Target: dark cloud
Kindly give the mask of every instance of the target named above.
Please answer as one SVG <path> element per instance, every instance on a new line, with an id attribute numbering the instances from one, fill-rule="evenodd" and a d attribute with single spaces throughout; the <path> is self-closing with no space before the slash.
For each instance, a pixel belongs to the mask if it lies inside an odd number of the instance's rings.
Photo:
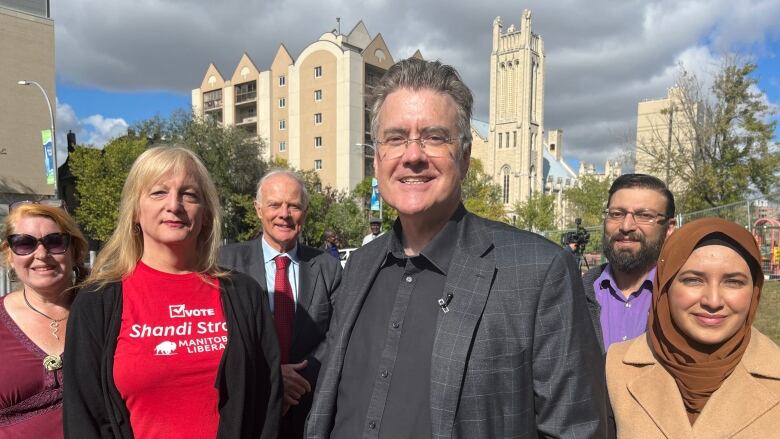
<path id="1" fill-rule="evenodd" d="M 523 7 L 532 10 L 534 32 L 543 37 L 546 51 L 546 129 L 561 128 L 565 131 L 565 152 L 569 161 L 583 159 L 600 165 L 624 151 L 636 125 L 636 106 L 641 99 L 662 97 L 673 83 L 675 66 L 683 60 L 694 71 L 714 62 L 718 53 L 736 48 L 767 51 L 766 40 L 779 37 L 774 23 L 780 14 L 780 3 L 775 0 L 692 0 L 558 1 L 530 0 L 523 3 L 508 0 L 490 1 L 375 0 L 322 2 L 307 0 L 232 0 L 224 2 L 197 0 L 159 0 L 154 2 L 122 0 L 59 0 L 51 3 L 56 26 L 58 76 L 68 83 L 118 91 L 167 90 L 185 94 L 199 85 L 210 62 L 215 63 L 223 75 L 230 76 L 243 52 L 247 52 L 260 69 L 267 69 L 282 42 L 294 56 L 325 32 L 337 27 L 336 16 L 341 17 L 341 29 L 345 34 L 362 18 L 372 36 L 381 32 L 395 58 L 407 57 L 419 48 L 426 58 L 437 58 L 458 68 L 476 96 L 475 117 L 487 120 L 492 22 L 499 15 L 505 27 L 520 24 Z"/>

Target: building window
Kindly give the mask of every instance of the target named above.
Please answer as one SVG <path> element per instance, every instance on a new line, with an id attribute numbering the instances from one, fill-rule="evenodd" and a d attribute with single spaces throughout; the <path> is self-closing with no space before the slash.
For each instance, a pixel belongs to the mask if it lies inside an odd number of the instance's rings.
<path id="1" fill-rule="evenodd" d="M 314 69 L 314 77 L 316 78 L 320 78 L 322 75 L 322 67 L 320 66 L 316 66 Z"/>
<path id="2" fill-rule="evenodd" d="M 241 103 L 247 101 L 254 100 L 256 97 L 256 82 L 254 81 L 241 84 L 235 86 L 235 95 L 236 103 Z"/>
<path id="3" fill-rule="evenodd" d="M 279 129 L 281 130 L 285 130 L 286 128 L 286 121 L 283 119 L 279 121 Z"/>
<path id="4" fill-rule="evenodd" d="M 503 179 L 503 203 L 508 205 L 509 201 L 509 191 L 510 177 L 509 173 L 506 169 L 504 172 Z"/>
<path id="5" fill-rule="evenodd" d="M 314 93 L 314 100 L 317 101 L 321 101 L 322 99 L 322 90 L 315 90 Z"/>
<path id="6" fill-rule="evenodd" d="M 498 147 L 499 149 L 502 148 L 502 133 L 498 133 Z"/>
<path id="7" fill-rule="evenodd" d="M 322 160 L 320 159 L 316 159 L 318 160 L 314 160 L 314 169 L 317 170 L 321 170 L 322 168 Z"/>
<path id="8" fill-rule="evenodd" d="M 222 107 L 222 89 L 217 89 L 219 90 L 214 90 L 203 94 L 204 106 L 205 110 L 207 110 Z"/>
<path id="9" fill-rule="evenodd" d="M 286 78 L 284 75 L 280 75 L 279 78 L 279 86 L 282 87 L 286 86 Z"/>
<path id="10" fill-rule="evenodd" d="M 284 97 L 279 99 L 278 104 L 279 108 L 285 108 L 286 106 L 286 97 L 285 99 Z"/>
<path id="11" fill-rule="evenodd" d="M 286 151 L 286 143 L 285 141 L 281 141 L 279 144 L 279 152 Z"/>
<path id="12" fill-rule="evenodd" d="M 314 116 L 314 123 L 319 125 L 320 124 L 322 123 L 322 113 L 315 113 Z"/>
<path id="13" fill-rule="evenodd" d="M 513 131 L 513 147 L 517 147 L 517 131 Z"/>
<path id="14" fill-rule="evenodd" d="M 322 147 L 322 137 L 320 136 L 316 136 L 314 139 L 314 146 L 317 148 Z"/>

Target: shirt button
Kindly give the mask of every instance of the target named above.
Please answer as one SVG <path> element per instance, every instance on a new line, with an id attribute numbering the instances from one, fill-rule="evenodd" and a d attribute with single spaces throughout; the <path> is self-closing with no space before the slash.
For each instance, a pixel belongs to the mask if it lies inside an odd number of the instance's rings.
<path id="1" fill-rule="evenodd" d="M 388 376 L 388 371 L 386 369 L 382 369 L 380 373 L 381 377 L 383 378 L 387 378 Z"/>
<path id="2" fill-rule="evenodd" d="M 394 329 L 398 329 L 400 327 L 400 323 L 398 321 L 394 321 L 392 322 L 392 326 Z"/>
<path id="3" fill-rule="evenodd" d="M 413 278 L 411 276 L 407 276 L 405 279 L 408 283 L 412 282 Z"/>
<path id="4" fill-rule="evenodd" d="M 631 303 L 628 303 L 628 301 L 625 305 L 626 308 L 631 308 Z"/>
<path id="5" fill-rule="evenodd" d="M 627 336 L 623 336 L 622 339 L 623 341 L 627 340 Z"/>
<path id="6" fill-rule="evenodd" d="M 376 423 L 374 421 L 370 421 L 368 424 L 368 428 L 372 430 L 376 428 Z"/>

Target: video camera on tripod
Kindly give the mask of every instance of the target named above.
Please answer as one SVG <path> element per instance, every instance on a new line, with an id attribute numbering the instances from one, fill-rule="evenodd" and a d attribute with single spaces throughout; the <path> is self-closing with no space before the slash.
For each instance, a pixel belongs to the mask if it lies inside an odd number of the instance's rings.
<path id="1" fill-rule="evenodd" d="M 582 218 L 576 218 L 575 220 L 576 230 L 564 233 L 561 237 L 561 245 L 565 247 L 569 247 L 576 258 L 579 266 L 584 259 L 583 255 L 590 238 L 590 234 L 582 225 Z M 586 267 L 589 268 L 586 259 L 585 261 Z M 573 248 L 570 244 L 574 244 Z"/>

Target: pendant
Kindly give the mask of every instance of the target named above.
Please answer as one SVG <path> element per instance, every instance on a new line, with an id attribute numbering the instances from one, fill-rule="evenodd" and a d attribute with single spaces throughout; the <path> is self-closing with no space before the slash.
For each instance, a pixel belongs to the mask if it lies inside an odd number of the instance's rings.
<path id="1" fill-rule="evenodd" d="M 52 320 L 50 324 L 50 329 L 51 327 L 52 334 L 55 338 L 55 339 L 59 340 L 57 333 L 59 329 L 59 322 L 55 320 Z"/>
<path id="2" fill-rule="evenodd" d="M 60 356 L 56 355 L 47 355 L 43 360 L 43 364 L 44 368 L 48 371 L 54 371 L 62 368 L 62 360 Z"/>

